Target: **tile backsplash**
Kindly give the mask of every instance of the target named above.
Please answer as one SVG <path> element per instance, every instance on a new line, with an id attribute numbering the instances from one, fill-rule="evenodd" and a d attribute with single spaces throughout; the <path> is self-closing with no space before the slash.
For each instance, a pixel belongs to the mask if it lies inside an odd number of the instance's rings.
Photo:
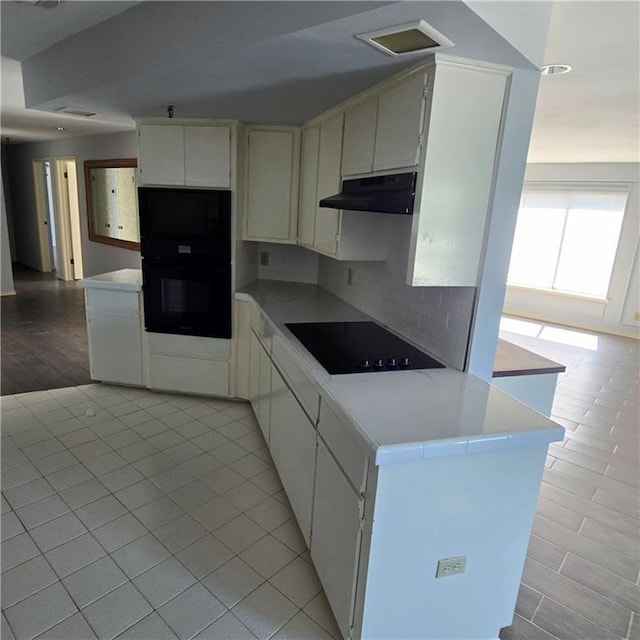
<path id="1" fill-rule="evenodd" d="M 462 370 L 464 367 L 475 296 L 476 287 L 412 287 L 405 284 L 411 225 L 411 217 L 398 217 L 390 223 L 389 256 L 387 262 L 343 262 L 320 256 L 317 283 L 332 293 L 429 352 L 448 365 Z M 352 269 L 352 285 L 348 281 L 348 269 Z"/>
<path id="2" fill-rule="evenodd" d="M 259 255 L 267 254 L 268 265 L 261 264 L 259 258 L 258 278 L 265 280 L 278 280 L 291 281 L 316 284 L 318 279 L 319 254 L 295 245 L 268 243 L 259 243 Z"/>

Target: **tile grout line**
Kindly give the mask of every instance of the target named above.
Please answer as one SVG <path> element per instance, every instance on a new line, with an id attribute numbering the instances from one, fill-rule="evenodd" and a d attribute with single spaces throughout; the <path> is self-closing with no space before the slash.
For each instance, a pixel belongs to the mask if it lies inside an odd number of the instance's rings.
<path id="1" fill-rule="evenodd" d="M 119 504 L 122 504 L 115 495 L 113 491 L 110 491 L 107 495 L 107 496 L 103 496 L 101 497 L 84 504 L 78 507 L 78 509 L 89 505 L 94 503 L 110 495 L 117 499 L 115 500 L 121 503 Z M 282 567 L 278 571 L 282 570 L 288 566 L 292 563 L 301 558 L 304 562 L 304 558 L 302 558 L 302 554 L 297 553 L 299 552 L 294 551 L 293 553 L 295 554 L 293 558 L 287 563 Z M 75 514 L 76 509 L 69 504 L 66 499 L 61 496 L 60 496 L 62 500 L 71 510 L 70 512 Z M 148 530 L 147 528 L 148 534 L 149 534 L 156 540 L 158 540 L 162 545 L 162 541 L 158 539 L 155 530 Z M 86 481 L 88 482 L 92 480 L 96 480 L 100 483 L 100 476 L 96 476 L 94 472 L 89 471 L 92 477 L 88 480 Z M 252 475 L 254 476 L 246 476 L 242 475 L 243 480 L 241 484 L 247 482 L 251 482 L 252 478 L 254 478 L 256 474 Z M 287 594 L 282 593 L 278 587 L 274 585 L 271 585 L 289 602 L 291 602 L 286 595 Z M 165 497 L 172 499 L 168 492 L 167 492 L 158 485 L 156 485 L 160 491 L 162 491 Z M 256 506 L 261 503 L 266 501 L 275 496 L 271 495 L 273 496 L 266 495 L 264 499 L 259 502 L 255 505 L 251 506 Z M 267 583 L 271 584 L 270 579 L 271 578 L 266 578 L 263 576 L 261 576 L 262 580 L 261 584 L 263 584 Z M 94 563 L 98 561 L 100 559 L 95 559 L 93 563 L 90 563 L 84 567 L 81 567 L 75 571 L 70 574 L 71 575 L 76 572 L 81 570 L 87 566 L 89 566 Z M 179 463 L 175 460 L 172 461 L 176 463 L 170 468 L 182 468 L 184 472 L 185 471 Z M 181 564 L 179 558 L 177 558 L 177 554 L 175 552 L 171 552 L 171 553 L 170 557 L 175 558 L 175 560 Z M 106 557 L 112 558 L 112 553 L 110 553 L 105 549 L 104 548 L 100 542 L 101 549 L 102 547 L 105 552 L 106 552 Z M 293 606 L 297 612 L 301 612 L 302 608 L 298 607 L 295 603 L 291 603 L 291 606 Z M 265 535 L 260 538 L 262 539 L 268 536 L 272 535 L 272 533 L 266 530 L 264 530 L 264 534 Z M 245 450 L 243 457 L 248 457 L 249 455 L 253 455 L 253 452 Z M 240 417 L 242 418 L 237 419 L 233 417 L 232 416 L 232 421 L 234 422 L 238 422 L 242 419 L 247 417 L 245 416 Z M 102 597 L 109 594 L 110 593 L 114 590 L 118 588 L 119 587 L 115 587 L 115 588 L 109 591 L 101 596 Z M 208 532 L 207 530 L 207 533 L 203 533 L 203 537 L 207 535 L 212 534 L 215 536 L 215 532 Z M 125 506 L 127 505 L 122 505 L 124 509 L 126 509 L 128 513 L 133 513 Z M 97 442 L 98 440 L 102 440 L 104 439 L 99 436 L 97 436 L 96 440 L 92 442 Z M 74 486 L 78 486 L 84 483 L 82 483 L 81 481 L 81 483 L 77 483 L 68 488 L 73 488 Z M 75 464 L 82 465 L 84 468 L 84 462 L 80 461 L 79 461 Z M 224 496 L 226 492 L 221 493 L 223 494 L 215 494 L 219 497 L 224 497 Z M 54 574 L 58 577 L 58 581 L 61 581 L 60 577 L 59 577 L 55 571 L 56 570 L 53 570 Z M 39 478 L 43 478 L 46 482 L 46 477 L 43 476 L 41 472 Z M 174 520 L 183 516 L 178 516 L 178 517 L 172 520 L 165 524 L 169 524 Z M 81 534 L 81 535 L 85 535 L 87 533 L 91 534 L 92 529 L 91 531 L 90 528 L 85 534 Z M 72 600 L 78 608 L 79 609 L 78 605 L 75 600 L 71 597 Z M 150 476 L 146 476 L 147 481 L 148 480 L 153 481 Z M 190 515 L 188 511 L 184 511 L 183 515 Z M 132 583 L 132 579 L 128 579 L 128 582 L 124 584 L 131 583 Z M 240 558 L 239 554 L 234 554 L 235 555 L 232 557 L 236 557 Z M 102 524 L 106 524 L 114 520 L 110 520 L 106 523 L 103 523 L 99 526 L 102 526 Z M 174 594 L 173 598 L 174 597 L 176 597 L 181 594 Z M 196 581 L 197 583 L 201 583 L 201 579 Z M 60 544 L 66 544 L 64 543 L 68 542 L 72 540 L 68 540 L 63 543 Z M 112 448 L 114 447 L 109 447 L 114 451 L 118 451 Z M 198 479 L 194 477 L 193 480 L 195 481 Z M 47 563 L 50 567 L 50 563 L 49 565 L 48 560 L 47 558 Z M 231 610 L 225 607 L 228 611 L 232 611 Z M 120 418 L 115 418 L 120 421 L 121 421 Z M 133 466 L 131 462 L 127 463 Z M 57 519 L 58 518 L 53 518 L 52 521 Z M 185 438 L 185 442 L 189 441 Z M 255 523 L 259 526 L 262 526 L 258 524 L 260 523 Z M 211 620 L 211 624 L 215 623 Z M 241 512 L 237 515 L 241 515 L 242 512 Z M 130 427 L 126 427 L 130 429 L 132 428 Z M 40 500 L 38 500 L 34 502 L 38 502 Z M 249 515 L 249 518 L 251 518 L 251 515 Z M 80 610 L 80 613 L 82 613 L 82 610 Z M 89 460 L 93 458 L 89 458 L 88 460 Z M 58 545 L 56 546 L 60 546 L 62 545 Z M 42 553 L 41 551 L 42 555 L 45 555 Z M 33 595 L 35 594 L 31 594 L 29 595 Z M 75 614 L 71 614 L 69 615 L 73 615 Z M 296 615 L 298 614 L 294 614 L 294 616 Z M 286 622 L 282 624 L 286 624 Z M 116 518 L 113 519 L 117 519 L 117 516 Z M 195 542 L 194 540 L 192 543 Z M 203 578 L 206 577 L 205 575 Z M 232 442 L 232 440 L 229 441 Z M 148 568 L 149 569 L 153 567 Z M 66 588 L 65 591 L 67 591 Z M 227 425 L 222 425 L 225 426 Z M 234 463 L 229 463 L 232 464 Z M 71 465 L 74 466 L 76 465 Z M 57 516 L 60 517 L 62 516 Z M 163 526 L 165 525 L 160 525 Z M 189 588 L 188 586 L 187 589 Z M 185 591 L 181 592 L 182 593 Z"/>

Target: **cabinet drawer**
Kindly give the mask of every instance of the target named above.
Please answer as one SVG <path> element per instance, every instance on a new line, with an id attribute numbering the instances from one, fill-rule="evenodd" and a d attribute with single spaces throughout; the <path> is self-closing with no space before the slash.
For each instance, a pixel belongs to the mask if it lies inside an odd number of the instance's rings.
<path id="1" fill-rule="evenodd" d="M 318 426 L 318 432 L 326 443 L 342 469 L 357 492 L 363 492 L 365 488 L 368 463 L 367 456 L 349 431 L 349 426 L 342 422 L 325 401 L 321 397 L 320 404 L 320 412 Z"/>
<path id="2" fill-rule="evenodd" d="M 231 350 L 231 340 L 211 338 L 147 332 L 147 339 L 150 353 L 153 354 L 187 358 L 205 359 L 226 361 L 230 360 Z"/>
<path id="3" fill-rule="evenodd" d="M 319 395 L 310 380 L 289 354 L 281 337 L 276 334 L 273 338 L 273 345 L 272 356 L 275 363 L 278 367 L 301 405 L 315 427 L 317 421 L 319 405 Z"/>
<path id="4" fill-rule="evenodd" d="M 211 395 L 229 397 L 229 366 L 227 362 L 203 359 L 175 357 L 150 354 L 149 359 L 149 367 L 148 386 L 153 389 L 173 391 L 205 395 Z"/>
<path id="5" fill-rule="evenodd" d="M 92 289 L 86 288 L 85 295 L 86 306 L 88 310 L 93 311 L 103 310 L 111 312 L 116 311 L 129 311 L 133 313 L 139 313 L 140 308 L 139 299 L 139 293 L 136 291 L 128 291 L 101 289 Z"/>

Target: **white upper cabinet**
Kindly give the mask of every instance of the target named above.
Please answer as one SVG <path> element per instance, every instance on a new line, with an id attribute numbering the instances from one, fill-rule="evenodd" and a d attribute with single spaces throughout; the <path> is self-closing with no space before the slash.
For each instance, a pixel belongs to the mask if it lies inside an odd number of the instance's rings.
<path id="1" fill-rule="evenodd" d="M 360 212 L 347 212 L 318 206 L 320 199 L 338 193 L 341 189 L 340 163 L 342 154 L 343 114 L 341 113 L 316 125 L 304 129 L 302 135 L 302 159 L 298 230 L 298 244 L 338 260 L 385 260 L 387 256 L 387 216 Z"/>
<path id="2" fill-rule="evenodd" d="M 257 240 L 281 243 L 296 243 L 297 229 L 299 154 L 299 130 L 294 128 L 273 128 L 252 127 L 247 130 L 245 157 L 246 161 L 245 172 L 246 182 L 245 213 L 243 239 L 248 240 Z"/>
<path id="3" fill-rule="evenodd" d="M 190 126 L 184 128 L 185 168 L 185 185 L 197 187 L 229 187 L 231 174 L 230 157 L 230 128 L 223 126 Z"/>
<path id="4" fill-rule="evenodd" d="M 320 127 L 320 133 L 317 180 L 317 201 L 340 192 L 341 187 L 341 177 L 340 172 L 341 162 L 343 123 L 344 117 L 341 113 L 323 122 Z M 340 219 L 340 210 L 317 207 L 314 232 L 314 248 L 323 253 L 336 254 L 338 247 L 337 239 L 339 231 Z"/>
<path id="5" fill-rule="evenodd" d="M 231 126 L 192 124 L 188 125 L 140 124 L 138 128 L 139 150 L 138 166 L 139 184 L 224 188 L 229 188 L 231 184 Z"/>
<path id="6" fill-rule="evenodd" d="M 138 170 L 140 184 L 177 185 L 183 185 L 185 180 L 184 127 L 177 125 L 138 125 L 139 147 Z"/>
<path id="7" fill-rule="evenodd" d="M 373 170 L 379 171 L 417 166 L 420 156 L 421 137 L 423 132 L 426 95 L 427 74 L 421 72 L 414 75 L 378 95 L 378 103 Z"/>
<path id="8" fill-rule="evenodd" d="M 345 112 L 342 163 L 342 175 L 349 175 L 365 173 L 372 171 L 374 159 L 375 137 L 378 108 L 378 98 L 374 97 L 359 104 Z"/>
<path id="9" fill-rule="evenodd" d="M 314 240 L 316 211 L 318 207 L 317 191 L 318 169 L 318 160 L 320 133 L 320 126 L 314 126 L 303 129 L 301 141 L 301 163 L 298 223 L 298 244 L 312 249 Z"/>
<path id="10" fill-rule="evenodd" d="M 422 71 L 414 74 L 376 95 L 356 104 L 345 112 L 342 164 L 342 175 L 346 176 L 414 167 L 419 163 L 423 132 L 428 75 Z"/>
<path id="11" fill-rule="evenodd" d="M 436 68 L 427 116 L 426 140 L 418 178 L 409 252 L 407 283 L 414 286 L 476 286 L 483 248 L 487 213 L 490 207 L 495 164 L 501 130 L 503 109 L 509 73 L 503 70 L 449 62 L 439 62 Z"/>

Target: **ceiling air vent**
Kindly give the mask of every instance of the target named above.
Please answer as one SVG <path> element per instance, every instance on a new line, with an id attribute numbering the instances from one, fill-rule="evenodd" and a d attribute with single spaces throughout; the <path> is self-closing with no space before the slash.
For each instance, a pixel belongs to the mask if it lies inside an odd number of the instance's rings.
<path id="1" fill-rule="evenodd" d="M 93 112 L 78 108 L 65 106 L 54 109 L 56 112 L 65 114 L 70 115 L 84 117 L 91 117 L 97 115 L 95 112 Z"/>
<path id="2" fill-rule="evenodd" d="M 422 20 L 355 36 L 389 55 L 394 56 L 424 52 L 431 52 L 437 49 L 454 46 L 453 42 Z"/>

